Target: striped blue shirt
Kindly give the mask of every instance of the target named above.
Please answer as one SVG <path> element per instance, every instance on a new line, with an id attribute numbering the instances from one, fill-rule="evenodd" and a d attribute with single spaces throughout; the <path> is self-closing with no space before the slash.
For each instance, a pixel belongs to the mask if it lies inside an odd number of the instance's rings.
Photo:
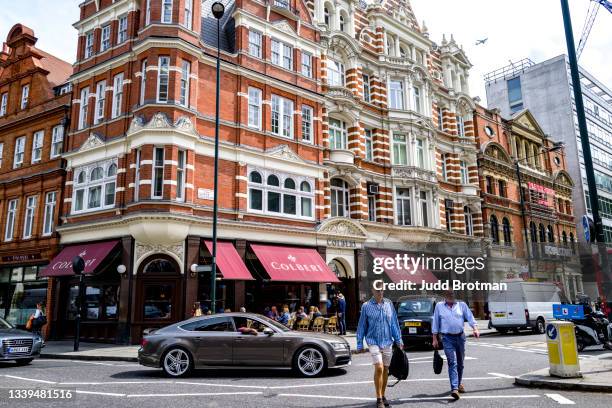
<path id="1" fill-rule="evenodd" d="M 393 343 L 402 344 L 401 332 L 395 309 L 392 302 L 388 299 L 383 299 L 383 303 L 379 303 L 373 298 L 362 305 L 356 336 L 357 340 L 357 350 L 363 349 L 363 339 L 370 346 L 375 345 L 382 348 L 392 345 Z"/>
<path id="2" fill-rule="evenodd" d="M 473 328 L 477 326 L 475 319 L 471 311 L 465 303 L 460 301 L 455 302 L 450 308 L 444 301 L 436 304 L 432 324 L 432 334 L 436 334 L 440 333 L 447 334 L 458 334 L 464 332 L 464 322 L 467 322 Z"/>

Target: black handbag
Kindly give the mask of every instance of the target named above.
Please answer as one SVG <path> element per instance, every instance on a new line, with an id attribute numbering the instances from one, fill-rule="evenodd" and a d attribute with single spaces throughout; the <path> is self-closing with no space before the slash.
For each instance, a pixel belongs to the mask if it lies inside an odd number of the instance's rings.
<path id="1" fill-rule="evenodd" d="M 433 361 L 433 369 L 435 374 L 439 374 L 442 372 L 443 364 L 443 360 L 439 353 L 437 349 L 434 350 Z"/>
<path id="2" fill-rule="evenodd" d="M 394 345 L 392 357 L 389 368 L 389 374 L 395 377 L 397 380 L 393 385 L 389 385 L 390 388 L 396 385 L 402 380 L 407 379 L 409 374 L 409 362 L 407 354 L 399 347 L 395 346 Z"/>

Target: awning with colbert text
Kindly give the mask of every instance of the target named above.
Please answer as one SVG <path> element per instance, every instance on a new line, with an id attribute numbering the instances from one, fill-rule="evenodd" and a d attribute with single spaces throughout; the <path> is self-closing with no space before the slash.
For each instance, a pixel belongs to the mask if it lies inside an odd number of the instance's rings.
<path id="1" fill-rule="evenodd" d="M 78 244 L 65 247 L 40 274 L 40 276 L 52 277 L 67 276 L 74 275 L 72 267 L 72 259 L 76 256 L 81 256 L 85 262 L 85 268 L 83 272 L 86 274 L 90 274 L 96 271 L 97 267 L 103 262 L 116 247 L 120 241 L 117 240 L 86 244 Z"/>
<path id="2" fill-rule="evenodd" d="M 217 241 L 217 261 L 218 271 L 223 279 L 232 280 L 254 280 L 254 279 L 236 250 L 234 246 L 231 242 L 221 242 Z M 212 241 L 205 241 L 205 244 L 209 252 L 212 254 Z"/>
<path id="3" fill-rule="evenodd" d="M 422 266 L 418 266 L 416 270 L 410 268 L 410 270 L 401 269 L 397 269 L 395 264 L 393 267 L 389 268 L 384 267 L 384 262 L 382 264 L 385 273 L 393 283 L 400 283 L 402 280 L 412 282 L 419 285 L 423 280 L 427 283 L 435 283 L 439 281 L 433 273 L 427 269 L 423 268 Z M 395 259 L 397 254 L 404 256 L 405 252 L 388 250 L 373 249 L 369 250 L 373 258 L 382 258 L 380 259 L 390 258 Z"/>
<path id="4" fill-rule="evenodd" d="M 272 281 L 297 282 L 334 283 L 340 282 L 338 278 L 315 249 L 252 244 L 251 247 Z"/>

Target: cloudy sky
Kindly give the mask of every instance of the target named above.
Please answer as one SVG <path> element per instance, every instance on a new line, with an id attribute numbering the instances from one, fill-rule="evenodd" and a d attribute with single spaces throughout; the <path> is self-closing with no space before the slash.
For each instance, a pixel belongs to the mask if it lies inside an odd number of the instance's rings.
<path id="1" fill-rule="evenodd" d="M 485 101 L 483 74 L 509 64 L 509 60 L 515 61 L 528 57 L 537 63 L 566 52 L 566 48 L 559 0 L 410 0 L 419 22 L 425 20 L 434 41 L 440 42 L 443 33 L 453 33 L 457 41 L 463 45 L 474 67 L 471 73 L 471 94 L 480 96 Z M 79 16 L 78 4 L 83 0 L 0 0 L 0 38 L 4 39 L 14 23 L 21 22 L 34 29 L 39 41 L 39 47 L 72 63 L 76 54 L 76 32 L 72 26 Z M 612 89 L 612 74 L 610 54 L 612 50 L 612 14 L 601 7 L 580 63 L 606 85 Z M 580 36 L 590 0 L 569 0 L 577 44 Z M 485 45 L 475 46 L 476 39 L 489 38 Z"/>

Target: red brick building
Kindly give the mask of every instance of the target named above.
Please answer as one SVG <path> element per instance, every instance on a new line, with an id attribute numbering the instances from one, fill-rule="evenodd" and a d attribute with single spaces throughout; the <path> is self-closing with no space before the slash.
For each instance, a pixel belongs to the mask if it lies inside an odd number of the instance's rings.
<path id="1" fill-rule="evenodd" d="M 59 236 L 56 230 L 58 224 L 65 177 L 65 166 L 61 155 L 63 147 L 64 127 L 69 118 L 70 86 L 67 81 L 73 68 L 69 64 L 35 47 L 37 40 L 31 28 L 17 24 L 9 32 L 0 52 L 0 272 L 0 315 L 19 327 L 23 327 L 35 309 L 37 302 L 47 302 L 47 311 L 52 304 L 53 289 L 41 275 L 44 270 L 59 250 Z"/>
<path id="2" fill-rule="evenodd" d="M 577 292 L 582 292 L 582 281 L 578 259 L 573 254 L 576 237 L 576 227 L 573 221 L 572 189 L 574 184 L 566 169 L 566 158 L 562 150 L 550 151 L 554 144 L 553 136 L 546 135 L 528 110 L 519 112 L 509 119 L 502 118 L 497 110 L 489 110 L 478 105 L 474 115 L 474 120 L 479 148 L 479 174 L 483 216 L 490 254 L 489 280 L 495 282 L 505 279 L 528 279 L 558 283 L 568 297 L 573 300 Z M 520 173 L 525 205 L 521 210 L 519 185 L 516 169 L 517 160 Z"/>

